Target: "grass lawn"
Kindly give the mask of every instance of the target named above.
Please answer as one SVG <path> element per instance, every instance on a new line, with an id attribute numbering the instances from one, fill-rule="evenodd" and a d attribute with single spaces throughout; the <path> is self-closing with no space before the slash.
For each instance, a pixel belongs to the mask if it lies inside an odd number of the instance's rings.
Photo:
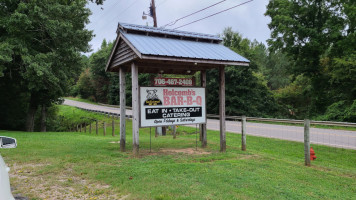
<path id="1" fill-rule="evenodd" d="M 15 193 L 19 193 L 32 199 L 181 199 L 355 199 L 356 193 L 356 151 L 313 145 L 318 160 L 312 162 L 312 167 L 304 167 L 304 156 L 302 143 L 250 136 L 247 137 L 247 152 L 240 151 L 240 134 L 227 134 L 227 153 L 219 153 L 219 133 L 215 131 L 208 131 L 208 148 L 195 150 L 196 139 L 195 128 L 179 127 L 179 134 L 175 140 L 169 135 L 156 138 L 152 135 L 152 153 L 149 152 L 150 145 L 150 128 L 140 129 L 140 157 L 133 157 L 131 152 L 132 148 L 131 121 L 127 122 L 127 152 L 123 153 L 119 151 L 118 136 L 112 137 L 109 128 L 107 136 L 103 136 L 101 129 L 98 136 L 93 133 L 63 132 L 33 133 L 22 132 L 0 131 L 0 135 L 4 135 L 16 138 L 19 146 L 15 149 L 1 149 L 0 153 L 11 167 L 10 171 L 12 184 L 16 188 Z"/>

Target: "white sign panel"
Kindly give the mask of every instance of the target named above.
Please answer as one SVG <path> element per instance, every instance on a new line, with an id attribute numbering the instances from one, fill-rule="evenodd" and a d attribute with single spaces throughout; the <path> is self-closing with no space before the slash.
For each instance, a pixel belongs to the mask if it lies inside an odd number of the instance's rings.
<path id="1" fill-rule="evenodd" d="M 188 124 L 202 124 L 206 123 L 206 109 L 205 92 L 205 88 L 177 87 L 140 87 L 140 126 L 143 127 L 160 126 L 164 126 Z"/>

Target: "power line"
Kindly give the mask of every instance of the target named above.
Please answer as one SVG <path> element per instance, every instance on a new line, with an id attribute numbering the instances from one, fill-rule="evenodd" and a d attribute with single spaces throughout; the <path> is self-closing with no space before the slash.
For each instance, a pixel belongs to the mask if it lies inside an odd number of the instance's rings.
<path id="1" fill-rule="evenodd" d="M 105 11 L 104 9 L 102 14 L 97 17 L 96 16 L 96 20 L 94 20 L 90 23 L 93 23 L 99 20 L 100 20 L 101 17 L 103 17 L 109 13 L 109 11 L 110 11 L 114 8 L 115 8 L 118 3 L 121 3 L 119 2 L 123 0 L 117 0 L 113 5 L 109 7 L 109 9 Z"/>
<path id="2" fill-rule="evenodd" d="M 169 0 L 164 0 L 156 6 L 156 8 L 162 5 L 168 1 Z"/>
<path id="3" fill-rule="evenodd" d="M 121 12 L 119 12 L 119 14 L 112 19 L 113 20 L 107 22 L 107 23 L 103 23 L 98 30 L 100 30 L 97 35 L 100 35 L 102 32 L 104 27 L 105 27 L 111 23 L 108 23 L 109 22 L 113 21 L 117 18 L 119 17 L 124 13 L 131 7 L 136 3 L 139 1 L 137 0 L 135 0 L 133 3 L 128 6 Z"/>
<path id="4" fill-rule="evenodd" d="M 113 21 L 114 19 L 120 17 L 123 13 L 124 13 L 131 7 L 136 3 L 139 1 L 137 0 L 135 1 L 127 7 L 121 12 L 118 14 L 120 15 L 118 15 L 114 18 L 113 17 Z"/>
<path id="5" fill-rule="evenodd" d="M 194 21 L 183 25 L 178 27 L 174 28 L 174 30 L 189 25 L 197 22 L 211 17 L 221 13 L 224 12 L 225 12 L 232 9 L 243 5 L 253 1 L 254 0 L 251 0 L 244 2 L 235 6 L 229 8 L 218 12 L 213 14 L 200 19 Z"/>
<path id="6" fill-rule="evenodd" d="M 217 5 L 221 3 L 226 1 L 227 0 L 223 0 L 221 1 L 209 6 L 195 12 L 180 18 L 167 24 L 161 27 L 163 28 L 167 26 L 171 26 L 175 24 L 180 20 L 188 17 L 198 13 L 212 7 Z"/>

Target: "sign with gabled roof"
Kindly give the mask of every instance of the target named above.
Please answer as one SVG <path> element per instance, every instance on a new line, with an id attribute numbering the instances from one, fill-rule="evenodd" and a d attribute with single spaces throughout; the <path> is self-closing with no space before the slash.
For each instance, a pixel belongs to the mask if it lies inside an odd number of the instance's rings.
<path id="1" fill-rule="evenodd" d="M 250 61 L 221 44 L 222 39 L 217 36 L 212 35 L 188 32 L 137 25 L 123 23 L 119 23 L 117 32 L 118 36 L 116 40 L 106 67 L 106 71 L 117 71 L 118 68 L 135 60 L 139 62 L 143 60 L 150 61 L 158 61 L 175 62 L 200 64 L 215 65 L 237 65 L 248 66 L 249 62 Z M 147 73 L 156 73 L 148 69 Z"/>
<path id="2" fill-rule="evenodd" d="M 151 103 L 159 102 L 153 94 L 159 90 L 146 88 L 140 95 L 139 73 L 174 74 L 178 74 L 193 75 L 195 72 L 200 71 L 200 84 L 205 91 L 207 75 L 207 70 L 215 68 L 219 70 L 219 103 L 220 129 L 220 152 L 226 152 L 225 101 L 225 66 L 248 66 L 250 61 L 221 44 L 222 39 L 217 36 L 212 35 L 173 30 L 137 25 L 123 23 L 119 23 L 117 31 L 117 37 L 106 66 L 106 71 L 113 72 L 119 72 L 120 82 L 120 149 L 125 152 L 126 130 L 126 120 L 125 116 L 126 110 L 126 81 L 125 83 L 126 72 L 131 72 L 132 118 L 132 131 L 133 151 L 136 156 L 139 152 L 139 147 L 140 97 L 146 96 L 146 102 L 140 102 L 148 105 L 147 112 L 141 112 L 141 123 L 143 113 L 147 114 L 145 119 L 151 121 L 171 118 L 166 123 L 178 123 L 185 124 L 186 121 L 177 118 L 189 117 L 189 121 L 197 120 L 201 128 L 202 146 L 206 148 L 207 140 L 205 115 L 206 113 L 202 102 L 198 96 L 195 100 L 196 105 L 190 105 L 189 102 L 193 102 L 193 97 L 181 98 L 183 96 L 172 97 L 168 94 L 169 90 L 167 88 L 167 95 L 162 97 L 165 102 L 166 107 L 153 107 L 149 108 Z M 180 92 L 177 87 L 172 93 Z M 153 126 L 149 123 L 140 125 L 147 126 Z M 175 111 L 175 106 L 179 106 Z"/>

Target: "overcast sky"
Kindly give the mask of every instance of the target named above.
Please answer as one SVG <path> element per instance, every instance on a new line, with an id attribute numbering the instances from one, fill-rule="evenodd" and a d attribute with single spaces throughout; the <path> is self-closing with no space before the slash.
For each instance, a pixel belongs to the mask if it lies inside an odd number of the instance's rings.
<path id="1" fill-rule="evenodd" d="M 267 25 L 270 21 L 269 17 L 264 16 L 268 0 L 255 0 L 251 2 L 193 24 L 178 29 L 180 30 L 218 35 L 227 27 L 232 27 L 233 30 L 252 40 L 255 39 L 260 42 L 264 42 L 270 37 L 270 31 Z M 147 17 L 147 20 L 142 20 L 142 12 L 148 13 L 151 0 L 105 0 L 103 5 L 98 5 L 91 3 L 87 5 L 91 10 L 90 23 L 87 28 L 94 31 L 95 36 L 90 43 L 94 52 L 98 50 L 104 38 L 109 41 L 113 41 L 116 36 L 116 31 L 118 22 L 122 22 L 134 24 L 153 26 L 153 21 L 151 17 Z M 187 15 L 221 1 L 222 0 L 156 0 L 156 7 L 158 27 L 165 25 L 177 19 Z M 168 26 L 165 28 L 175 28 L 188 23 L 242 3 L 248 0 L 227 0 L 222 3 L 179 21 L 173 26 Z"/>

